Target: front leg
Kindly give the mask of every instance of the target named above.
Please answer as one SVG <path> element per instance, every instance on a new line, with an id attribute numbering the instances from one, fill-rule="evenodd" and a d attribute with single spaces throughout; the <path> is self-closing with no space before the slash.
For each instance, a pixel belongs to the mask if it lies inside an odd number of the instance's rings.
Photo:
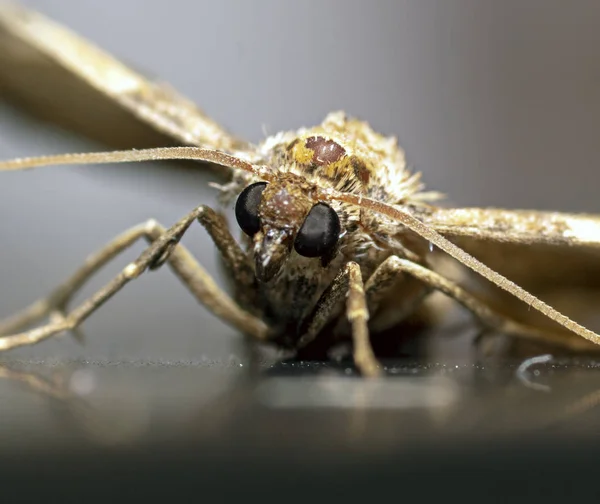
<path id="1" fill-rule="evenodd" d="M 252 260 L 248 254 L 244 252 L 236 240 L 232 236 L 224 216 L 205 206 L 204 211 L 197 219 L 207 231 L 220 253 L 223 263 L 228 274 L 233 281 L 235 288 L 234 298 L 240 305 L 256 314 L 258 310 L 256 304 L 258 297 L 258 288 Z"/>
<path id="2" fill-rule="evenodd" d="M 341 302 L 345 299 L 346 311 L 346 316 L 351 325 L 351 329 L 353 345 L 353 356 L 356 365 L 363 375 L 370 377 L 380 376 L 381 371 L 371 346 L 367 324 L 369 316 L 360 266 L 354 262 L 348 262 L 321 296 L 313 312 L 304 325 L 306 329 L 299 341 L 299 345 L 305 345 L 314 340 L 325 326 Z"/>
<path id="3" fill-rule="evenodd" d="M 453 299 L 473 314 L 483 327 L 489 328 L 502 333 L 536 342 L 547 343 L 575 351 L 587 351 L 597 349 L 597 346 L 582 338 L 565 333 L 555 333 L 526 325 L 514 320 L 509 317 L 494 310 L 475 296 L 464 289 L 459 285 L 440 274 L 412 261 L 395 256 L 391 256 L 382 263 L 368 280 L 366 286 L 368 305 L 373 311 L 371 300 L 374 306 L 391 290 L 402 275 L 408 275 L 420 281 L 426 288 L 424 295 L 434 290 L 440 292 Z M 422 298 L 414 300 L 421 302 Z"/>
<path id="4" fill-rule="evenodd" d="M 166 261 L 174 272 L 197 300 L 224 321 L 246 334 L 263 341 L 268 337 L 269 329 L 261 320 L 242 309 L 221 290 L 185 247 L 178 243 L 194 220 L 200 220 L 208 211 L 209 217 L 215 212 L 203 206 L 197 208 L 169 229 L 152 220 L 131 229 L 116 238 L 97 253 L 91 256 L 77 272 L 46 299 L 40 300 L 19 314 L 0 325 L 0 351 L 36 343 L 61 332 L 74 330 L 90 315 L 128 283 L 137 278 L 146 270 L 157 268 Z M 127 266 L 111 281 L 69 313 L 62 313 L 47 324 L 23 333 L 4 335 L 28 325 L 58 310 L 62 312 L 70 299 L 96 271 L 140 238 L 145 238 L 151 244 L 136 260 Z M 205 225 L 211 234 L 218 234 L 217 226 Z"/>

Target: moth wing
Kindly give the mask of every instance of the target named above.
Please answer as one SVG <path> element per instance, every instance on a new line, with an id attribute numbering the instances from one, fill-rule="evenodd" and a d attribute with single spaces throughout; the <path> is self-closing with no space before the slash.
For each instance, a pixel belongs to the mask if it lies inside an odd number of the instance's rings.
<path id="1" fill-rule="evenodd" d="M 71 31 L 37 13 L 13 4 L 0 1 L 0 90 L 3 96 L 12 98 L 35 114 L 118 148 L 137 148 L 184 144 L 220 150 L 231 154 L 243 156 L 252 152 L 251 146 L 233 136 L 208 117 L 193 103 L 166 85 L 148 79 Z"/>
<path id="2" fill-rule="evenodd" d="M 490 267 L 567 314 L 581 320 L 588 318 L 598 305 L 600 290 L 600 215 L 518 210 L 475 208 L 448 209 L 436 208 L 424 218 L 423 222 Z M 530 322 L 534 319 L 541 323 L 543 318 L 504 292 L 485 281 L 478 293 L 488 302 L 518 318 Z M 458 277 L 467 278 L 461 269 L 454 269 L 459 272 Z M 440 253 L 438 260 L 447 261 Z M 476 278 L 472 275 L 467 275 L 470 281 Z"/>

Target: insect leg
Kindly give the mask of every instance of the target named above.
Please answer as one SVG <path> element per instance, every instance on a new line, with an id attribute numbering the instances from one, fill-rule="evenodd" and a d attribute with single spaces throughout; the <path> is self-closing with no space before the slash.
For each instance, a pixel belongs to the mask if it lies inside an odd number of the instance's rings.
<path id="1" fill-rule="evenodd" d="M 267 326 L 259 319 L 244 311 L 219 288 L 208 274 L 198 263 L 187 249 L 178 243 L 193 221 L 200 218 L 207 208 L 201 205 L 169 229 L 152 220 L 140 226 L 135 227 L 119 236 L 98 253 L 90 257 L 83 267 L 46 299 L 33 304 L 31 307 L 2 325 L 2 329 L 15 330 L 34 321 L 55 310 L 57 306 L 64 306 L 73 295 L 93 273 L 140 237 L 145 237 L 151 245 L 133 262 L 128 265 L 112 280 L 68 314 L 55 318 L 50 323 L 26 332 L 0 337 L 0 350 L 6 350 L 20 346 L 33 344 L 59 333 L 77 328 L 84 320 L 128 283 L 138 277 L 148 269 L 154 269 L 166 261 L 175 273 L 198 301 L 223 320 L 244 333 L 259 339 L 265 339 L 268 331 Z"/>
<path id="2" fill-rule="evenodd" d="M 506 334 L 544 343 L 551 343 L 561 347 L 579 351 L 596 347 L 583 338 L 575 337 L 565 333 L 554 333 L 525 325 L 513 320 L 506 316 L 497 312 L 455 283 L 441 275 L 423 266 L 409 260 L 400 258 L 396 256 L 392 256 L 385 261 L 366 284 L 367 294 L 376 281 L 375 274 L 384 274 L 383 265 L 390 271 L 408 274 L 418 279 L 433 289 L 437 290 L 452 298 L 468 310 L 485 326 Z"/>
<path id="3" fill-rule="evenodd" d="M 28 307 L 12 316 L 0 322 L 0 334 L 6 334 L 18 331 L 47 316 L 55 314 L 59 316 L 64 313 L 67 304 L 70 300 L 92 275 L 115 257 L 142 237 L 150 237 L 156 225 L 155 221 L 151 220 L 139 225 L 134 226 L 116 237 L 99 251 L 89 256 L 84 263 L 74 274 L 58 287 L 48 296 L 35 302 Z"/>
<path id="4" fill-rule="evenodd" d="M 230 232 L 226 221 L 223 215 L 218 213 L 209 207 L 204 207 L 205 211 L 198 217 L 198 221 L 202 224 L 211 237 L 216 246 L 219 251 L 224 264 L 235 284 L 235 299 L 244 307 L 251 307 L 255 305 L 257 297 L 257 291 L 256 278 L 252 262 L 248 254 L 243 251 L 238 243 L 233 237 Z"/>
<path id="5" fill-rule="evenodd" d="M 374 377 L 380 375 L 380 369 L 371 346 L 367 324 L 369 318 L 360 266 L 354 262 L 348 262 L 321 296 L 314 311 L 306 325 L 307 328 L 300 341 L 303 345 L 313 340 L 324 327 L 329 319 L 332 312 L 342 300 L 346 299 L 346 315 L 351 325 L 354 362 L 364 376 Z"/>
<path id="6" fill-rule="evenodd" d="M 371 275 L 365 284 L 367 305 L 372 316 L 370 326 L 372 331 L 379 331 L 394 326 L 415 312 L 424 299 L 432 292 L 432 286 L 419 280 L 414 280 L 410 283 L 400 277 L 398 266 L 398 256 L 391 256 L 382 262 Z M 391 295 L 396 295 L 393 310 L 386 310 L 389 314 L 384 315 L 378 312 L 381 306 Z M 401 281 L 405 285 L 400 294 L 403 299 L 398 299 L 399 292 L 394 291 Z"/>

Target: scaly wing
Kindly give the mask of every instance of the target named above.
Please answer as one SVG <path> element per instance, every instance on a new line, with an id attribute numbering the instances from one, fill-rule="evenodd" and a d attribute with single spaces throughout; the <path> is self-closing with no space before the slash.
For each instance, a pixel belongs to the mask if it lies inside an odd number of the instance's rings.
<path id="1" fill-rule="evenodd" d="M 600 215 L 518 210 L 474 208 L 448 209 L 436 208 L 422 219 L 425 223 L 485 264 L 566 313 L 579 319 L 583 316 L 587 318 L 597 305 L 600 291 Z M 504 307 L 505 311 L 520 312 L 519 319 L 530 319 L 533 314 L 520 303 L 495 288 L 486 297 L 488 301 Z"/>
<path id="2" fill-rule="evenodd" d="M 491 267 L 512 277 L 538 283 L 584 284 L 590 282 L 600 283 L 600 215 L 579 214 L 518 210 L 463 208 L 459 209 L 436 209 L 424 218 L 424 222 Z"/>
<path id="3" fill-rule="evenodd" d="M 0 90 L 3 96 L 17 100 L 42 117 L 62 124 L 118 148 L 135 148 L 162 146 L 173 144 L 185 144 L 220 150 L 234 155 L 247 156 L 253 151 L 250 145 L 234 137 L 209 118 L 190 101 L 163 84 L 151 81 L 79 36 L 41 15 L 11 3 L 0 2 Z"/>

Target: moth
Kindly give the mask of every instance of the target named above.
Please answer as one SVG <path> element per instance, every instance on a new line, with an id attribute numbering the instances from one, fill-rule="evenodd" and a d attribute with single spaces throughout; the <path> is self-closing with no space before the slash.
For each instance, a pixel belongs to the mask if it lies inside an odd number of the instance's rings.
<path id="1" fill-rule="evenodd" d="M 427 311 L 429 321 L 436 322 L 446 306 L 429 300 L 437 291 L 465 306 L 483 326 L 506 334 L 575 351 L 600 349 L 600 336 L 541 300 L 577 286 L 587 288 L 600 276 L 600 216 L 519 210 L 442 207 L 439 193 L 425 191 L 419 173 L 411 173 L 396 139 L 378 134 L 367 123 L 340 112 L 330 113 L 319 126 L 277 133 L 255 146 L 231 135 L 180 94 L 137 73 L 79 36 L 38 14 L 12 4 L 0 4 L 0 89 L 37 110 L 110 142 L 117 136 L 122 148 L 146 127 L 156 131 L 154 147 L 17 159 L 0 162 L 0 172 L 55 165 L 72 165 L 169 160 L 197 160 L 216 168 L 226 181 L 218 187 L 222 205 L 233 205 L 241 237 L 236 239 L 220 212 L 202 204 L 169 228 L 152 219 L 128 229 L 86 260 L 82 267 L 52 293 L 0 324 L 0 350 L 36 343 L 79 326 L 106 301 L 145 272 L 167 263 L 195 298 L 225 322 L 256 341 L 300 352 L 313 348 L 329 348 L 341 341 L 351 341 L 354 361 L 364 376 L 377 376 L 383 371 L 372 349 L 372 339 L 401 324 L 420 310 Z M 234 286 L 232 297 L 221 290 L 179 240 L 196 221 L 205 228 L 217 248 Z M 148 241 L 148 248 L 109 283 L 78 306 L 68 309 L 69 301 L 91 275 L 140 238 Z M 52 88 L 68 85 L 97 112 L 97 120 L 82 122 L 54 104 Z M 470 287 L 464 273 L 471 269 L 487 288 Z M 32 325 L 48 317 L 49 321 L 31 329 Z"/>

